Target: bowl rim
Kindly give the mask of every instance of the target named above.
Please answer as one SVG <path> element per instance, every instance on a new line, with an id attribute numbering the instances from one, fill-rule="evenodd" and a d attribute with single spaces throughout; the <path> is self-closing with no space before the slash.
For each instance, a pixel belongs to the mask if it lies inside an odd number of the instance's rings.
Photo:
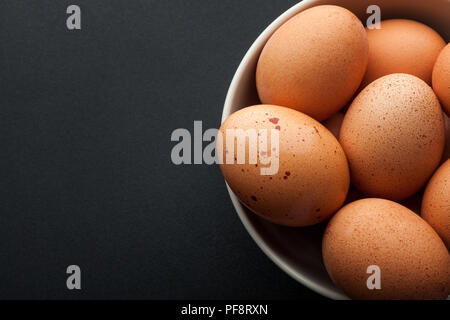
<path id="1" fill-rule="evenodd" d="M 309 278 L 301 272 L 295 269 L 272 249 L 267 244 L 263 238 L 259 234 L 253 226 L 246 214 L 243 206 L 227 184 L 226 184 L 228 192 L 234 207 L 242 223 L 247 231 L 258 246 L 278 267 L 294 279 L 312 290 L 328 298 L 338 300 L 349 299 L 346 296 L 338 292 L 331 290 L 325 286 L 317 283 Z M 227 93 L 222 114 L 221 124 L 225 121 L 232 112 L 233 107 L 232 102 L 233 101 L 240 81 L 249 62 L 262 45 L 266 43 L 271 35 L 285 22 L 296 14 L 313 5 L 318 0 L 304 0 L 291 7 L 272 22 L 256 39 L 248 50 L 241 62 L 233 78 Z"/>

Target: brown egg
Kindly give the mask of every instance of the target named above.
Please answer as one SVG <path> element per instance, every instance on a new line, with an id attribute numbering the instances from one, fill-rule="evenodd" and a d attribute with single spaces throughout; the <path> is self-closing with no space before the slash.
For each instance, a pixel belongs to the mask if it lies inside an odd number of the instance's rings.
<path id="1" fill-rule="evenodd" d="M 450 160 L 447 160 L 436 172 L 428 184 L 425 191 L 422 203 L 422 210 L 421 215 L 436 231 L 441 237 L 450 250 Z"/>
<path id="2" fill-rule="evenodd" d="M 426 182 L 440 163 L 445 143 L 443 114 L 437 98 L 430 87 L 423 81 L 415 76 L 404 74 L 392 74 L 381 78 L 373 82 L 362 91 L 355 99 L 346 114 L 340 132 L 340 142 L 348 158 L 353 185 L 369 196 L 398 200 L 402 200 L 416 193 Z"/>
<path id="3" fill-rule="evenodd" d="M 338 140 L 339 138 L 340 131 L 344 117 L 344 113 L 338 112 L 322 124 L 325 126 Z"/>
<path id="4" fill-rule="evenodd" d="M 437 234 L 426 222 L 413 212 L 399 204 L 388 200 L 370 198 L 357 201 L 347 205 L 337 212 L 329 223 L 324 234 L 322 245 L 324 262 L 327 270 L 333 282 L 349 296 L 354 299 L 445 299 L 450 293 L 450 259 L 449 254 L 444 244 Z"/>
<path id="5" fill-rule="evenodd" d="M 369 45 L 369 60 L 366 73 L 362 82 L 361 87 L 363 88 L 373 81 L 385 75 L 396 73 L 405 73 L 415 75 L 431 85 L 431 77 L 434 64 L 440 52 L 445 45 L 445 42 L 438 33 L 429 27 L 421 23 L 412 20 L 396 19 L 391 20 L 386 20 L 381 22 L 381 29 L 367 29 L 367 34 Z"/>
<path id="6" fill-rule="evenodd" d="M 440 101 L 445 112 L 450 116 L 450 44 L 448 44 L 440 53 L 434 66 L 432 77 L 433 89 L 438 97 Z"/>
<path id="7" fill-rule="evenodd" d="M 281 105 L 303 112 L 320 121 L 325 120 L 342 108 L 350 99 L 360 84 L 365 71 L 368 57 L 368 44 L 366 34 L 362 24 L 355 15 L 346 9 L 336 6 L 325 5 L 311 8 L 300 13 L 289 20 L 274 33 L 267 43 L 262 52 L 257 66 L 256 77 L 256 83 L 260 99 L 263 103 Z"/>
<path id="8" fill-rule="evenodd" d="M 278 224 L 289 226 L 304 226 L 316 224 L 326 219 L 336 211 L 344 203 L 349 187 L 349 174 L 347 161 L 344 152 L 335 137 L 321 124 L 305 114 L 288 108 L 268 105 L 259 105 L 245 108 L 234 113 L 221 125 L 220 132 L 222 132 L 224 153 L 230 160 L 221 165 L 222 172 L 229 186 L 240 200 L 249 208 L 261 217 Z M 279 134 L 279 140 L 269 138 L 270 147 L 263 149 L 254 139 L 246 143 L 240 142 L 232 136 L 227 137 L 227 131 L 231 129 L 237 129 L 267 132 L 268 138 L 274 133 Z M 239 145 L 245 147 L 247 159 L 244 164 L 236 164 L 238 158 L 233 155 L 233 147 L 236 151 Z M 262 169 L 269 167 L 263 163 L 269 163 L 262 157 L 268 157 L 272 158 L 271 164 L 278 162 L 277 170 L 272 170 L 271 174 L 263 174 Z M 250 163 L 249 150 L 256 150 L 258 147 L 258 163 Z M 279 141 L 278 147 L 274 144 Z"/>

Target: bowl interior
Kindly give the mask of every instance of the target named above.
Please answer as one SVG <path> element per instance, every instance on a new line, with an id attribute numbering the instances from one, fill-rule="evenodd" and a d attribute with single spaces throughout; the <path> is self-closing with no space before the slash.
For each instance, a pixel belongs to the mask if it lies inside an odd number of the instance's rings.
<path id="1" fill-rule="evenodd" d="M 382 1 L 366 0 L 306 0 L 294 6 L 279 17 L 261 34 L 251 47 L 242 61 L 234 77 L 229 89 L 222 116 L 222 122 L 232 113 L 244 107 L 259 103 L 255 82 L 256 65 L 262 49 L 267 41 L 276 29 L 292 16 L 308 8 L 319 5 L 330 4 L 338 5 L 347 8 L 360 18 L 364 25 L 369 15 L 365 13 L 368 6 L 375 4 L 381 8 L 381 19 L 401 18 L 417 20 L 426 24 L 433 28 L 448 42 L 450 35 L 450 1 L 446 0 L 386 0 Z M 321 239 L 326 223 L 304 228 L 292 228 L 279 226 L 266 221 L 252 213 L 242 205 L 232 191 L 228 188 L 233 204 L 241 220 L 249 233 L 261 249 L 282 269 L 295 279 L 315 291 L 327 297 L 335 299 L 346 299 L 345 295 L 333 285 L 323 265 L 321 251 Z"/>

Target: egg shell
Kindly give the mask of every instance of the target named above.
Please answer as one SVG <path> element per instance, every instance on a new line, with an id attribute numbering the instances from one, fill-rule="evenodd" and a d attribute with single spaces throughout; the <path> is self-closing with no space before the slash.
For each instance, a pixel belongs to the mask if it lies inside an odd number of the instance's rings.
<path id="1" fill-rule="evenodd" d="M 444 49 L 440 53 L 434 66 L 432 77 L 432 81 L 433 89 L 438 97 L 444 110 L 449 117 L 450 115 L 450 44 L 447 44 Z"/>
<path id="2" fill-rule="evenodd" d="M 442 238 L 448 249 L 450 249 L 450 160 L 447 160 L 435 173 L 427 185 L 423 198 L 421 215 L 436 231 Z"/>
<path id="3" fill-rule="evenodd" d="M 340 132 L 340 142 L 348 158 L 352 182 L 356 187 L 369 196 L 391 199 L 400 201 L 413 195 L 425 184 L 439 164 L 442 156 L 445 142 L 443 114 L 437 98 L 430 87 L 423 81 L 415 76 L 404 74 L 392 74 L 383 77 L 373 82 L 362 91 L 355 99 L 346 114 Z"/>
<path id="4" fill-rule="evenodd" d="M 381 199 L 370 198 L 357 201 L 347 205 L 337 212 L 330 221 L 324 234 L 322 245 L 324 262 L 327 270 L 334 283 L 353 299 L 444 299 L 450 294 L 450 258 L 446 247 L 435 231 L 422 219 L 412 211 L 392 201 Z M 369 289 L 367 284 L 370 276 L 374 274 L 368 267 L 375 266 L 379 267 L 381 289 Z"/>
<path id="5" fill-rule="evenodd" d="M 416 21 L 403 19 L 381 20 L 381 29 L 366 29 L 369 45 L 369 59 L 365 76 L 362 82 L 361 87 L 363 88 L 373 81 L 383 76 L 394 73 L 405 73 L 417 76 L 426 82 L 431 85 L 432 72 L 434 64 L 440 52 L 445 45 L 445 42 L 439 34 L 429 27 Z"/>
<path id="6" fill-rule="evenodd" d="M 288 108 L 269 105 L 258 105 L 242 109 L 232 114 L 222 125 L 220 129 L 222 133 L 224 154 L 231 154 L 227 144 L 226 130 L 231 129 L 254 130 L 279 130 L 279 165 L 278 172 L 273 175 L 261 175 L 261 168 L 265 166 L 261 162 L 261 148 L 258 152 L 258 164 L 251 164 L 246 160 L 244 164 L 229 163 L 225 160 L 221 167 L 222 172 L 228 184 L 240 201 L 258 215 L 274 223 L 289 226 L 306 226 L 318 223 L 326 219 L 340 208 L 346 197 L 349 186 L 349 170 L 345 155 L 336 138 L 321 124 L 307 115 Z M 252 147 L 246 141 L 246 151 L 255 146 L 254 140 Z M 237 139 L 233 139 L 236 151 L 237 149 Z M 271 144 L 270 151 L 272 156 L 273 149 Z M 246 159 L 250 159 L 247 152 Z"/>
<path id="7" fill-rule="evenodd" d="M 262 103 L 286 106 L 305 113 L 320 121 L 327 119 L 343 107 L 351 98 L 360 84 L 365 71 L 368 58 L 368 45 L 366 33 L 360 20 L 352 13 L 346 9 L 336 6 L 325 5 L 311 8 L 299 13 L 284 24 L 274 33 L 265 46 L 258 61 L 256 75 L 256 84 L 259 96 Z"/>

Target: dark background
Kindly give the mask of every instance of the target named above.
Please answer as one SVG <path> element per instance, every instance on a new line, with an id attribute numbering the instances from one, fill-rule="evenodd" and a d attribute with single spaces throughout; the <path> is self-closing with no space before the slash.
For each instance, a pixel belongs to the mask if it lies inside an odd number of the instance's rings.
<path id="1" fill-rule="evenodd" d="M 215 166 L 176 166 L 171 163 L 170 152 L 175 143 L 170 142 L 171 132 L 178 127 L 193 130 L 193 120 L 203 120 L 204 129 L 219 126 L 223 103 L 231 79 L 241 59 L 253 41 L 268 24 L 297 1 L 265 0 L 116 0 L 36 1 L 0 0 L 0 7 L 0 221 L 0 298 L 51 299 L 83 298 L 116 299 L 296 299 L 321 297 L 293 280 L 276 267 L 259 249 L 242 226 L 231 204 L 219 169 Z M 82 31 L 68 31 L 66 27 L 66 7 L 71 4 L 80 5 L 82 12 Z M 73 263 L 82 268 L 82 291 L 66 290 L 66 267 Z"/>

